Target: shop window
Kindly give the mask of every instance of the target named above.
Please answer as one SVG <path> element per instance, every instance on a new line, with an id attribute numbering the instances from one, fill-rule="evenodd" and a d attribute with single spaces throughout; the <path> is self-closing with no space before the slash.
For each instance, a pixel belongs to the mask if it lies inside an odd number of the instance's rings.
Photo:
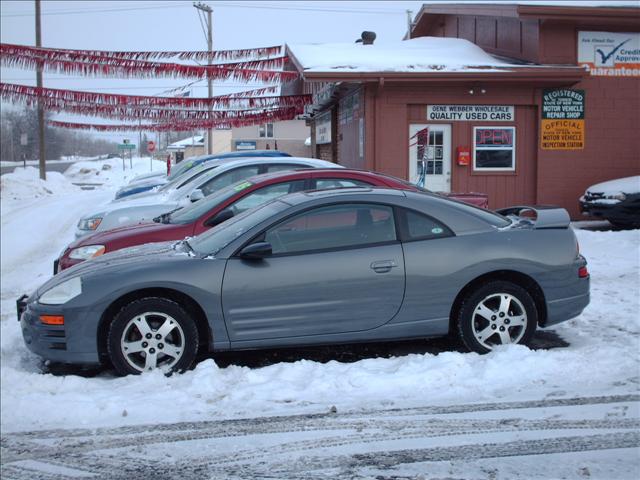
<path id="1" fill-rule="evenodd" d="M 274 136 L 274 128 L 273 123 L 266 123 L 268 124 L 263 124 L 259 126 L 259 136 L 262 138 L 273 138 Z"/>
<path id="2" fill-rule="evenodd" d="M 481 171 L 515 171 L 515 141 L 516 131 L 515 127 L 474 127 L 474 170 Z"/>

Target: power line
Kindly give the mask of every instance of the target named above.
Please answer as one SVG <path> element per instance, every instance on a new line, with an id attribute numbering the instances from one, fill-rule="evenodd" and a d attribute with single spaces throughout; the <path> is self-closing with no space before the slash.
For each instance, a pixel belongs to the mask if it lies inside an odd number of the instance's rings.
<path id="1" fill-rule="evenodd" d="M 219 2 L 215 4 L 216 8 L 247 8 L 273 10 L 304 11 L 309 12 L 344 13 L 373 14 L 387 15 L 392 14 L 400 14 L 405 15 L 407 11 L 399 9 L 387 10 L 343 9 L 307 6 L 299 6 L 267 4 L 251 4 L 247 3 L 239 4 L 231 4 Z M 129 11 L 157 9 L 178 8 L 183 8 L 189 5 L 174 5 L 165 5 L 137 7 L 84 10 L 52 11 L 42 13 L 43 16 L 52 15 L 65 15 L 95 13 L 103 13 Z M 0 14 L 3 18 L 32 16 L 34 13 L 18 13 Z"/>
<path id="2" fill-rule="evenodd" d="M 66 15 L 96 13 L 104 13 L 130 11 L 157 9 L 180 8 L 186 7 L 188 5 L 181 5 L 173 4 L 171 5 L 163 5 L 139 7 L 129 7 L 113 8 L 97 9 L 57 11 L 51 11 L 40 13 L 43 16 Z M 33 12 L 25 12 L 23 13 L 18 13 L 0 14 L 0 17 L 8 18 L 13 17 L 22 17 L 33 16 Z"/>

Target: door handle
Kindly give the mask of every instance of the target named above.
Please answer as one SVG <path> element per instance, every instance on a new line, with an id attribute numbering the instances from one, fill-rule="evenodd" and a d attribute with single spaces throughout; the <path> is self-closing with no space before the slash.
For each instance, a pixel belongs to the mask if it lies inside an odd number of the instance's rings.
<path id="1" fill-rule="evenodd" d="M 384 273 L 389 272 L 392 268 L 397 267 L 396 262 L 391 260 L 384 260 L 382 261 L 375 261 L 370 264 L 370 268 L 377 273 Z"/>

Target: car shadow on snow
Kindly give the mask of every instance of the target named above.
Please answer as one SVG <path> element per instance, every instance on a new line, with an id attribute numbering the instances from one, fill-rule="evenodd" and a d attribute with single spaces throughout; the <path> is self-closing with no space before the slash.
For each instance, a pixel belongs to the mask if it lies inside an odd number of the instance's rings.
<path id="1" fill-rule="evenodd" d="M 467 351 L 456 341 L 446 337 L 425 340 L 421 339 L 401 341 L 351 344 L 341 345 L 270 349 L 250 351 L 222 352 L 200 355 L 197 361 L 202 361 L 211 357 L 221 369 L 232 365 L 258 368 L 280 363 L 290 363 L 302 360 L 307 360 L 322 363 L 333 361 L 351 363 L 366 359 L 399 357 L 411 354 L 431 354 L 436 355 L 440 353 L 455 351 L 462 353 Z M 76 375 L 89 378 L 98 376 L 103 377 L 115 376 L 114 371 L 107 367 L 82 367 L 73 365 L 44 362 L 41 367 L 41 372 L 56 375 Z M 570 344 L 564 340 L 553 330 L 538 330 L 531 341 L 530 346 L 533 350 L 545 350 L 568 347 Z"/>

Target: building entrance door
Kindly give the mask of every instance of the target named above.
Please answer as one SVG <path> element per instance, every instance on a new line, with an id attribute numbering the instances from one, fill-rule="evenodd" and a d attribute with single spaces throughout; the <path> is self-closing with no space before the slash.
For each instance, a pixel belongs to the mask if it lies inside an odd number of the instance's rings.
<path id="1" fill-rule="evenodd" d="M 409 134 L 409 181 L 433 191 L 450 192 L 451 188 L 451 125 L 435 124 L 411 124 Z"/>

